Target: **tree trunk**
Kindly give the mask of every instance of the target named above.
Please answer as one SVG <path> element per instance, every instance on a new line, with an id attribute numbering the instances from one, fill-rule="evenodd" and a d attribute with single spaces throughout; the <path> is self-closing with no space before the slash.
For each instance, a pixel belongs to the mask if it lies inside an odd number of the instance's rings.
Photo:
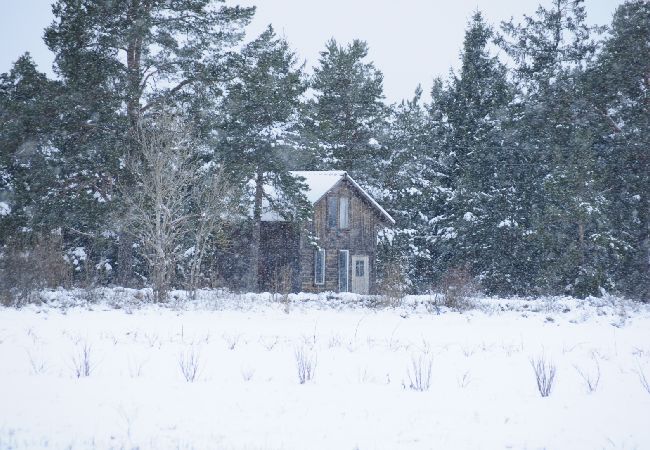
<path id="1" fill-rule="evenodd" d="M 255 292 L 259 291 L 259 275 L 260 253 L 261 231 L 261 219 L 263 195 L 263 184 L 264 178 L 261 169 L 258 169 L 255 181 L 255 192 L 253 214 L 253 227 L 251 241 L 251 257 L 250 266 L 249 289 Z"/>
<path id="2" fill-rule="evenodd" d="M 130 287 L 132 279 L 133 259 L 133 240 L 131 235 L 127 232 L 121 231 L 119 235 L 119 240 L 117 260 L 118 264 L 117 279 L 118 284 L 123 287 Z"/>
<path id="3" fill-rule="evenodd" d="M 141 79 L 142 37 L 138 34 L 133 32 L 133 30 L 128 30 L 130 33 L 130 38 L 127 47 L 127 78 L 128 86 L 127 113 L 132 131 L 136 129 L 140 117 Z M 131 27 L 135 28 L 139 20 L 145 11 L 141 11 L 142 7 L 140 0 L 132 0 L 127 16 Z"/>
<path id="4" fill-rule="evenodd" d="M 131 147 L 132 151 L 137 149 L 137 129 L 140 117 L 140 100 L 141 94 L 140 85 L 141 75 L 140 77 L 142 46 L 142 40 L 140 36 L 133 34 L 127 45 L 127 80 L 128 84 L 127 113 L 129 121 L 129 134 L 131 138 Z M 118 283 L 125 287 L 129 286 L 132 280 L 133 262 L 133 239 L 127 232 L 121 232 L 119 237 L 118 260 Z M 140 0 L 132 0 L 129 9 L 128 16 L 130 24 L 133 27 L 136 23 L 140 14 Z"/>

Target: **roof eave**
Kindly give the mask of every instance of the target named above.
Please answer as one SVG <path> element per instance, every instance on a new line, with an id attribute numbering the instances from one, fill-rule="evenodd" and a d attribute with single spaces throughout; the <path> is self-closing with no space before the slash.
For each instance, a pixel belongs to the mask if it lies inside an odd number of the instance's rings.
<path id="1" fill-rule="evenodd" d="M 346 179 L 350 181 L 350 182 L 374 208 L 378 211 L 380 216 L 392 225 L 395 225 L 395 221 L 390 214 L 383 209 L 379 203 L 375 200 L 346 172 L 345 172 L 342 179 Z"/>

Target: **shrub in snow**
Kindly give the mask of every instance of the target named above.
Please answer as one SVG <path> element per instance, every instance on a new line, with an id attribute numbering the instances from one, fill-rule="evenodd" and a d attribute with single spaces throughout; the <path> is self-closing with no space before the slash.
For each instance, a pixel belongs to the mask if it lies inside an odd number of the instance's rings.
<path id="1" fill-rule="evenodd" d="M 577 366 L 574 366 L 576 370 L 584 382 L 588 392 L 593 392 L 597 389 L 601 375 L 600 368 L 598 361 L 595 357 L 594 359 L 595 369 L 594 371 L 584 370 Z"/>
<path id="2" fill-rule="evenodd" d="M 46 366 L 45 362 L 41 359 L 37 358 L 28 351 L 27 353 L 31 370 L 34 375 L 38 375 L 42 374 L 46 372 Z"/>
<path id="3" fill-rule="evenodd" d="M 90 376 L 93 370 L 94 370 L 94 366 L 91 361 L 91 346 L 85 342 L 76 350 L 72 357 L 72 366 L 74 375 L 78 378 Z"/>
<path id="4" fill-rule="evenodd" d="M 650 377 L 647 377 L 643 368 L 639 365 L 637 369 L 637 373 L 639 378 L 639 380 L 642 386 L 649 395 L 650 393 Z"/>
<path id="5" fill-rule="evenodd" d="M 179 356 L 179 365 L 181 372 L 183 376 L 187 382 L 193 382 L 197 379 L 199 371 L 200 363 L 200 353 L 193 347 L 191 347 L 185 351 L 181 352 Z"/>
<path id="6" fill-rule="evenodd" d="M 409 388 L 418 391 L 427 391 L 430 387 L 431 382 L 432 366 L 433 360 L 428 354 L 423 353 L 417 356 L 413 355 L 411 358 L 411 363 L 407 371 L 407 375 L 409 379 Z"/>
<path id="7" fill-rule="evenodd" d="M 273 294 L 274 300 L 284 305 L 284 312 L 288 314 L 290 311 L 290 300 L 289 296 L 292 290 L 293 269 L 288 265 L 284 265 L 273 272 L 271 282 L 274 295 Z"/>
<path id="8" fill-rule="evenodd" d="M 467 371 L 462 374 L 463 375 L 458 377 L 457 381 L 460 388 L 466 388 L 470 383 L 472 381 L 471 376 L 469 371 Z"/>
<path id="9" fill-rule="evenodd" d="M 379 306 L 394 307 L 400 306 L 403 298 L 406 294 L 408 289 L 404 272 L 399 261 L 391 261 L 384 264 L 379 281 L 379 287 L 378 292 L 381 293 Z"/>
<path id="10" fill-rule="evenodd" d="M 556 372 L 556 366 L 551 362 L 546 360 L 543 355 L 536 358 L 532 358 L 530 361 L 533 369 L 539 393 L 543 397 L 548 397 L 551 392 L 555 378 Z"/>
<path id="11" fill-rule="evenodd" d="M 308 349 L 306 346 L 302 346 L 295 349 L 295 357 L 297 373 L 300 384 L 303 384 L 312 379 L 314 375 L 317 361 L 317 356 L 315 351 Z"/>
<path id="12" fill-rule="evenodd" d="M 277 335 L 273 337 L 260 337 L 260 341 L 267 351 L 271 351 L 275 346 L 278 342 L 279 339 Z"/>
<path id="13" fill-rule="evenodd" d="M 241 373 L 243 381 L 250 381 L 253 377 L 255 373 L 255 369 L 251 367 L 247 366 L 241 369 Z"/>
<path id="14" fill-rule="evenodd" d="M 72 274 L 69 263 L 64 259 L 63 241 L 61 233 L 53 232 L 45 234 L 38 234 L 33 239 L 21 240 L 11 240 L 4 245 L 0 259 L 0 304 L 19 307 L 29 303 L 40 303 L 41 299 L 38 291 L 45 288 L 54 288 L 67 285 L 72 281 Z"/>
<path id="15" fill-rule="evenodd" d="M 222 336 L 226 344 L 228 349 L 230 350 L 234 350 L 237 345 L 239 341 L 241 336 L 239 335 L 231 335 L 225 334 Z"/>
<path id="16" fill-rule="evenodd" d="M 131 378 L 136 378 L 142 375 L 143 368 L 146 362 L 146 360 L 134 358 L 129 358 L 128 362 L 128 366 L 129 374 Z"/>
<path id="17" fill-rule="evenodd" d="M 443 295 L 444 306 L 459 311 L 471 310 L 475 306 L 472 300 L 472 296 L 477 292 L 477 287 L 473 277 L 466 268 L 452 268 L 445 273 L 442 278 L 440 287 Z"/>

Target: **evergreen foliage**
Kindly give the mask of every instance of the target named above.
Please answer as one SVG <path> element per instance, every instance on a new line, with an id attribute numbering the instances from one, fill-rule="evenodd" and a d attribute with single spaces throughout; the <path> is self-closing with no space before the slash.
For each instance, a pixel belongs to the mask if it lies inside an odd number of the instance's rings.
<path id="1" fill-rule="evenodd" d="M 39 276 L 12 272 L 10 267 L 30 267 L 35 257 L 57 267 L 44 284 L 79 283 L 157 284 L 159 294 L 183 282 L 192 288 L 215 278 L 202 272 L 248 271 L 246 286 L 258 289 L 260 230 L 266 204 L 289 220 L 307 221 L 312 211 L 290 170 L 347 170 L 396 218 L 396 226 L 380 232 L 380 261 L 386 277 L 415 291 L 437 289 L 458 274 L 490 293 L 509 295 L 565 294 L 583 296 L 612 292 L 650 299 L 650 4 L 643 0 L 627 0 L 617 8 L 610 29 L 587 26 L 584 0 L 547 0 L 531 15 L 493 27 L 477 11 L 468 22 L 457 71 L 434 81 L 428 102 L 419 86 L 411 99 L 387 106 L 383 92 L 383 75 L 368 58 L 369 46 L 359 39 L 343 46 L 333 39 L 327 42 L 310 78 L 289 45 L 270 28 L 237 49 L 255 9 L 229 6 L 222 0 L 56 0 L 52 6 L 55 20 L 45 31 L 44 41 L 55 55 L 55 80 L 38 71 L 29 54 L 20 57 L 0 79 L 0 278 L 33 282 Z M 128 162 L 143 161 L 142 124 L 154 125 L 162 111 L 171 112 L 191 138 L 190 169 L 177 191 L 178 214 L 188 221 L 180 239 L 170 239 L 164 251 L 175 258 L 164 263 L 164 273 L 153 268 L 155 239 L 145 244 L 133 232 L 134 189 L 145 187 L 141 169 Z M 227 234 L 231 242 L 229 259 L 217 250 Z M 174 180 L 175 164 L 169 157 L 165 165 L 167 180 Z M 142 207 L 138 223 L 142 231 L 152 209 Z M 205 220 L 226 210 L 230 220 Z"/>
<path id="2" fill-rule="evenodd" d="M 367 62 L 368 46 L 364 41 L 356 40 L 344 47 L 331 38 L 322 52 L 311 83 L 315 98 L 311 118 L 311 129 L 319 150 L 317 164 L 323 168 L 348 171 L 356 179 L 366 181 L 377 173 L 371 169 L 386 159 L 386 148 L 381 146 L 379 139 L 384 126 L 387 109 L 383 101 L 383 75 L 377 70 L 372 62 Z"/>

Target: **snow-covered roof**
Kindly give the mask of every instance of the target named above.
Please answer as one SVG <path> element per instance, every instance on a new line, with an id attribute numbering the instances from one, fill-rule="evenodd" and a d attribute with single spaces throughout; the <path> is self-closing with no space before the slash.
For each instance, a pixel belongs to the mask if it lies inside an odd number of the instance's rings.
<path id="1" fill-rule="evenodd" d="M 344 179 L 348 180 L 360 194 L 364 198 L 379 212 L 382 217 L 392 224 L 396 221 L 354 180 L 349 175 L 346 171 L 291 171 L 290 174 L 297 178 L 302 178 L 307 187 L 304 193 L 308 201 L 313 205 L 329 192 L 335 185 Z M 273 221 L 282 220 L 279 214 L 273 211 L 266 210 L 263 214 L 262 221 Z"/>
<path id="2" fill-rule="evenodd" d="M 330 190 L 346 175 L 346 171 L 291 171 L 290 174 L 297 178 L 304 178 L 307 189 L 304 193 L 308 200 L 313 204 L 314 204 Z"/>

